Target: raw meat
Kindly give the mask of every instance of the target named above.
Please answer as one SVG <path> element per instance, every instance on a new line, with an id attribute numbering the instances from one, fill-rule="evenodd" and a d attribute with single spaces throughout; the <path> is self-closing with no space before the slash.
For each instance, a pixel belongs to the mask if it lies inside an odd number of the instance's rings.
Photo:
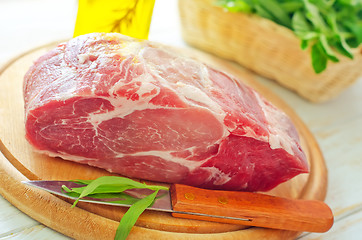
<path id="1" fill-rule="evenodd" d="M 306 158 L 301 149 L 296 129 L 286 115 L 273 106 L 251 88 L 244 85 L 231 76 L 190 58 L 181 55 L 170 48 L 148 41 L 140 41 L 118 34 L 93 33 L 75 38 L 66 43 L 61 44 L 37 60 L 25 76 L 24 90 L 26 129 L 26 138 L 40 152 L 65 159 L 94 166 L 127 176 L 163 182 L 187 184 L 205 188 L 231 190 L 266 191 L 297 175 L 309 171 Z"/>

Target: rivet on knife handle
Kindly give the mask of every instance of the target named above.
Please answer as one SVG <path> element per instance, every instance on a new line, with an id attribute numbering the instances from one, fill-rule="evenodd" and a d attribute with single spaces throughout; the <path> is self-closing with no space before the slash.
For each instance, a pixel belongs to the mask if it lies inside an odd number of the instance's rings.
<path id="1" fill-rule="evenodd" d="M 175 217 L 211 221 L 262 227 L 279 229 L 296 231 L 319 232 L 326 232 L 333 226 L 333 214 L 330 208 L 323 201 L 289 199 L 271 196 L 264 194 L 245 192 L 215 191 L 197 188 L 178 184 L 173 184 L 170 189 L 172 202 L 174 213 L 171 214 Z"/>

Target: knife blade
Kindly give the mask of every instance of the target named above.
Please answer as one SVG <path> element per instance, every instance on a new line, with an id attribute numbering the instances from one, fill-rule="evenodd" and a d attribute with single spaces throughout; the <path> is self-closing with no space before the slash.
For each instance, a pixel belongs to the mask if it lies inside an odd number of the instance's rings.
<path id="1" fill-rule="evenodd" d="M 334 220 L 333 214 L 328 205 L 321 201 L 313 200 L 290 199 L 278 197 L 260 193 L 243 192 L 212 190 L 203 189 L 179 184 L 171 184 L 169 191 L 161 190 L 153 205 L 147 209 L 150 210 L 169 212 L 175 217 L 226 223 L 295 231 L 316 232 L 326 232 L 332 227 Z M 46 191 L 56 195 L 75 200 L 76 198 L 68 195 L 62 191 L 62 184 L 70 188 L 78 187 L 81 185 L 68 181 L 41 181 L 23 181 L 23 183 Z M 114 203 L 114 199 L 98 199 L 86 197 L 79 200 L 83 202 L 128 207 L 131 205 Z M 141 198 L 153 192 L 147 189 L 132 189 L 125 192 L 135 198 Z"/>

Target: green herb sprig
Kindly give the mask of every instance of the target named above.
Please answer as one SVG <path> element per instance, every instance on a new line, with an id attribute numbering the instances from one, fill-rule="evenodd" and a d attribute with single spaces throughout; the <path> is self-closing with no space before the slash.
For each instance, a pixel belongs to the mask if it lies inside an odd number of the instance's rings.
<path id="1" fill-rule="evenodd" d="M 362 42 L 362 0 L 217 0 L 217 4 L 231 12 L 240 12 L 256 14 L 260 16 L 271 20 L 294 31 L 295 35 L 301 40 L 301 48 L 304 50 L 311 46 L 311 60 L 313 69 L 317 73 L 321 73 L 326 69 L 328 61 L 339 62 L 338 53 L 352 59 L 354 56 L 351 48 L 357 48 Z"/>
<path id="2" fill-rule="evenodd" d="M 151 206 L 154 202 L 159 191 L 160 190 L 168 190 L 168 188 L 163 186 L 149 185 L 132 180 L 127 178 L 114 176 L 105 176 L 92 180 L 75 180 L 71 181 L 83 186 L 70 189 L 64 185 L 62 187 L 65 193 L 72 197 L 76 197 L 77 199 L 72 206 L 74 208 L 81 198 L 90 197 L 100 199 L 109 199 L 116 198 L 118 199 L 110 202 L 132 205 L 127 211 L 122 218 L 116 232 L 115 240 L 122 240 L 126 239 L 137 220 L 144 210 Z M 142 189 L 148 189 L 154 192 L 140 199 L 133 197 L 123 192 L 135 188 Z"/>

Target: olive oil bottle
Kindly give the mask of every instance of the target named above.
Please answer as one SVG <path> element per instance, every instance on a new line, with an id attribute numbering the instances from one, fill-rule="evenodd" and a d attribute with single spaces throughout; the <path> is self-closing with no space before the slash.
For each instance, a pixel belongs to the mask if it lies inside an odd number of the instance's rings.
<path id="1" fill-rule="evenodd" d="M 74 37 L 93 32 L 118 32 L 133 37 L 141 39 L 147 39 L 153 11 L 155 0 L 79 0 L 78 10 L 74 33 Z"/>

